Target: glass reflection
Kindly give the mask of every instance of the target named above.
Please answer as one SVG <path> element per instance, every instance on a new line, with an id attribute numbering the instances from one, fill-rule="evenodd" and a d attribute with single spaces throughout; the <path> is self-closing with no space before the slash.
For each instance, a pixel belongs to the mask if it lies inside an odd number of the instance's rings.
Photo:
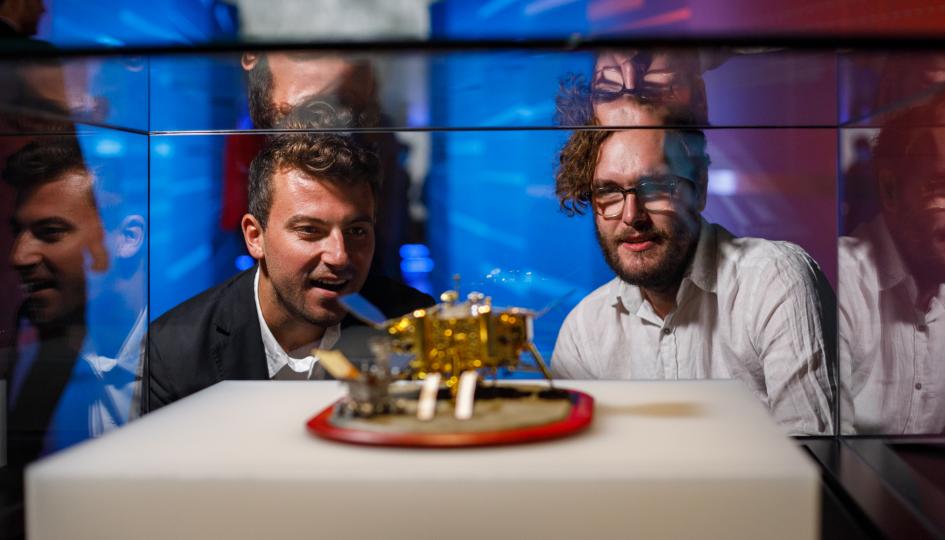
<path id="1" fill-rule="evenodd" d="M 142 178 L 122 179 L 120 167 L 97 159 L 90 162 L 84 157 L 78 137 L 40 137 L 8 157 L 2 178 L 17 190 L 12 222 L 15 238 L 9 260 L 19 278 L 23 295 L 16 341 L 16 355 L 9 376 L 10 463 L 24 463 L 120 426 L 137 414 L 135 395 L 140 391 L 137 382 L 140 378 L 139 361 L 146 323 L 146 246 L 145 191 L 128 191 Z"/>
<path id="2" fill-rule="evenodd" d="M 873 173 L 860 181 L 875 182 L 875 199 L 848 199 L 845 204 L 854 210 L 860 205 L 875 209 L 873 215 L 856 226 L 849 235 L 841 238 L 839 243 L 841 364 L 854 401 L 852 410 L 856 432 L 894 434 L 941 433 L 945 427 L 945 374 L 941 360 L 945 357 L 945 128 L 945 100 L 938 98 L 887 117 L 874 142 L 871 163 Z"/>
<path id="3" fill-rule="evenodd" d="M 567 317 L 559 333 L 551 369 L 563 378 L 674 379 L 734 378 L 743 381 L 787 431 L 794 434 L 827 434 L 834 430 L 835 360 L 832 354 L 834 297 L 826 276 L 799 245 L 733 235 L 723 227 L 703 219 L 709 188 L 709 159 L 705 134 L 697 128 L 707 120 L 707 101 L 695 58 L 657 52 L 636 51 L 600 54 L 588 97 L 590 106 L 575 102 L 572 94 L 559 102 L 559 116 L 575 120 L 581 112 L 593 114 L 593 124 L 641 127 L 635 130 L 574 132 L 561 151 L 555 189 L 563 210 L 573 216 L 591 210 L 600 249 L 616 277 L 584 298 Z M 653 203 L 637 191 L 658 177 L 678 177 L 671 195 Z M 622 193 L 624 200 L 618 213 L 602 203 L 601 192 Z M 578 109 L 577 115 L 561 109 L 562 104 Z M 619 83 L 619 91 L 600 90 Z"/>

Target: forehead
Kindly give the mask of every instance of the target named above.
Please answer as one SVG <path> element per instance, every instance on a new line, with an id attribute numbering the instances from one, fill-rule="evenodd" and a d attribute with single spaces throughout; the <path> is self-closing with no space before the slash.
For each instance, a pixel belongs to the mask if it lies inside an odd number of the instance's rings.
<path id="1" fill-rule="evenodd" d="M 47 217 L 60 216 L 74 219 L 95 211 L 92 189 L 92 181 L 87 172 L 72 171 L 63 174 L 53 180 L 39 183 L 21 190 L 17 195 L 16 215 L 19 220 L 33 220 Z"/>
<path id="2" fill-rule="evenodd" d="M 635 50 L 605 51 L 598 55 L 595 62 L 595 71 L 610 68 L 618 67 L 625 64 L 639 63 L 645 60 L 648 62 L 648 70 L 686 71 L 695 68 L 696 56 L 690 52 L 686 51 L 664 50 L 658 49 L 656 50 Z"/>
<path id="3" fill-rule="evenodd" d="M 664 152 L 665 131 L 660 129 L 637 129 L 615 132 L 601 146 L 594 178 L 610 179 L 614 180 L 624 178 L 632 179 L 644 174 L 666 169 L 666 162 Z"/>
<path id="4" fill-rule="evenodd" d="M 288 98 L 322 93 L 331 89 L 340 82 L 353 73 L 354 66 L 351 62 L 344 58 L 336 56 L 316 56 L 288 53 L 271 53 L 267 57 L 273 80 L 273 91 L 277 100 L 291 102 Z"/>
<path id="5" fill-rule="evenodd" d="M 945 128 L 931 128 L 929 129 L 918 129 L 908 135 L 907 143 L 898 156 L 893 156 L 893 164 L 898 170 L 903 172 L 906 177 L 915 181 L 924 181 L 928 175 L 945 176 Z"/>
<path id="6" fill-rule="evenodd" d="M 299 214 L 324 220 L 343 220 L 362 214 L 372 215 L 374 206 L 373 196 L 369 185 L 364 182 L 346 183 L 314 178 L 294 168 L 281 168 L 273 175 L 273 186 L 271 216 L 286 218 Z"/>

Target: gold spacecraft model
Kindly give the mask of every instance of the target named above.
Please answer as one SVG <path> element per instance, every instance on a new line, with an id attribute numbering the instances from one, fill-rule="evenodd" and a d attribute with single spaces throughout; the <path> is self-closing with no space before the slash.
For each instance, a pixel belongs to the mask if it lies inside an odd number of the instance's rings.
<path id="1" fill-rule="evenodd" d="M 528 351 L 545 377 L 550 381 L 551 375 L 544 361 L 532 342 L 532 325 L 536 314 L 529 310 L 518 308 L 499 309 L 492 306 L 490 298 L 476 292 L 470 293 L 465 301 L 459 301 L 457 291 L 447 291 L 440 296 L 441 302 L 429 308 L 416 310 L 400 317 L 373 324 L 385 330 L 391 338 L 393 352 L 412 356 L 410 363 L 412 378 L 424 380 L 433 373 L 439 374 L 448 388 L 455 388 L 462 373 L 475 370 L 496 370 L 501 367 L 514 368 L 518 366 L 522 353 Z M 352 308 L 350 296 L 344 304 L 354 313 L 357 308 Z"/>

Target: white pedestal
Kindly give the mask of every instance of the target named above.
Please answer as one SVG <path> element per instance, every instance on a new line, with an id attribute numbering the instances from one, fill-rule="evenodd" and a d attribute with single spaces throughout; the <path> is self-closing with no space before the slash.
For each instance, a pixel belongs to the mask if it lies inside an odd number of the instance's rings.
<path id="1" fill-rule="evenodd" d="M 650 382 L 561 381 L 560 385 L 585 390 L 597 400 L 591 429 L 575 437 L 536 444 L 491 448 L 436 450 L 357 447 L 321 440 L 306 432 L 305 421 L 344 393 L 338 382 L 225 382 L 147 416 L 124 428 L 41 461 L 27 471 L 27 521 L 29 539 L 161 539 L 436 538 L 485 539 L 505 538 L 574 539 L 593 538 L 812 539 L 818 535 L 819 477 L 816 467 L 768 417 L 766 411 L 739 383 L 731 381 Z"/>

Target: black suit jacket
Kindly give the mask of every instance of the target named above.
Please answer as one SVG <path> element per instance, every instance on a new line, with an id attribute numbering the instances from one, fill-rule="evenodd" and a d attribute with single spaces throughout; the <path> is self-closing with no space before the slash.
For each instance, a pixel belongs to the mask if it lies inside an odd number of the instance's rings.
<path id="1" fill-rule="evenodd" d="M 254 267 L 188 300 L 164 314 L 150 325 L 143 380 L 145 388 L 142 394 L 142 412 L 148 412 L 224 380 L 267 380 L 269 376 L 254 299 Z M 434 303 L 432 297 L 390 279 L 379 276 L 370 276 L 361 291 L 362 295 L 373 303 L 388 317 L 394 317 Z M 342 328 L 360 323 L 349 315 L 342 323 Z"/>

